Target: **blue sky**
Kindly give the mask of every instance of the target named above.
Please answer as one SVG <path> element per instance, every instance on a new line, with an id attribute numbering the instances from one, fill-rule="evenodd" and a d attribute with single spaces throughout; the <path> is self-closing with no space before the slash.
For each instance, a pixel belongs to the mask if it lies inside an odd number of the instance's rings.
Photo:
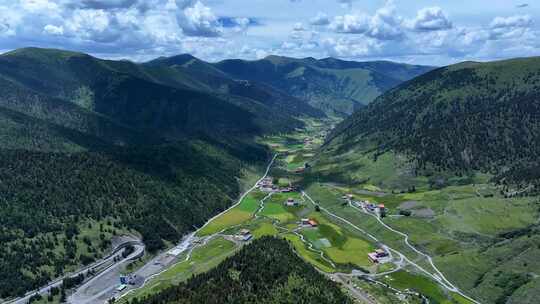
<path id="1" fill-rule="evenodd" d="M 215 61 L 227 58 L 257 59 L 272 54 L 296 57 L 332 57 L 361 61 L 381 59 L 420 64 L 444 65 L 466 60 L 484 61 L 505 58 L 540 55 L 540 29 L 536 21 L 540 15 L 540 4 L 525 1 L 491 0 L 444 1 L 352 0 L 0 0 L 0 52 L 27 46 L 51 47 L 81 51 L 105 58 L 145 61 L 160 56 L 189 53 L 206 60 Z"/>

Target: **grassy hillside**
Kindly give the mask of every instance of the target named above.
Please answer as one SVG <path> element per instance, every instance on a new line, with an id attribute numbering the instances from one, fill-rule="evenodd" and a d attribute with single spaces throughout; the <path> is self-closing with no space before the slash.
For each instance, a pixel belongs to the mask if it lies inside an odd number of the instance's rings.
<path id="1" fill-rule="evenodd" d="M 498 174 L 509 168 L 516 170 L 536 163 L 540 152 L 540 124 L 537 118 L 540 114 L 540 58 L 527 58 L 488 63 L 476 63 L 468 62 L 435 70 L 403 84 L 380 97 L 372 104 L 356 113 L 344 122 L 331 134 L 329 146 L 336 144 L 346 147 L 354 146 L 377 150 L 379 154 L 390 149 L 411 155 L 421 168 L 434 164 L 440 168 L 465 171 L 471 169 L 482 169 Z"/>
<path id="2" fill-rule="evenodd" d="M 153 69 L 172 70 L 176 73 L 189 75 L 199 82 L 198 89 L 207 91 L 216 94 L 225 94 L 242 98 L 246 98 L 256 100 L 269 107 L 276 112 L 281 113 L 288 113 L 295 116 L 314 117 L 320 118 L 325 115 L 322 111 L 313 107 L 306 102 L 268 85 L 247 80 L 236 80 L 210 63 L 205 62 L 190 55 L 186 54 L 177 56 L 160 58 L 149 62 L 144 65 L 148 69 Z"/>
<path id="3" fill-rule="evenodd" d="M 431 67 L 406 65 L 389 62 L 351 62 L 330 58 L 318 60 L 312 58 L 298 59 L 276 56 L 270 56 L 264 59 L 255 61 L 229 60 L 218 62 L 214 66 L 236 79 L 241 79 L 264 83 L 308 102 L 312 105 L 327 112 L 342 115 L 350 114 L 361 106 L 369 103 L 379 95 L 402 82 L 424 73 L 432 69 Z"/>
<path id="4" fill-rule="evenodd" d="M 285 240 L 268 237 L 263 237 L 249 245 L 208 272 L 194 276 L 186 282 L 145 298 L 133 300 L 129 303 L 257 303 L 350 303 L 352 302 L 342 293 L 336 283 L 329 280 L 293 253 L 291 246 Z"/>
<path id="5" fill-rule="evenodd" d="M 404 83 L 386 93 L 339 125 L 329 136 L 310 173 L 312 180 L 321 181 L 327 189 L 342 188 L 360 198 L 384 203 L 389 212 L 384 222 L 393 228 L 408 234 L 415 247 L 432 256 L 435 263 L 448 279 L 469 295 L 483 303 L 537 303 L 539 298 L 538 264 L 540 260 L 537 236 L 539 211 L 538 188 L 539 179 L 538 160 L 540 133 L 539 125 L 540 58 L 525 58 L 486 63 L 467 62 L 435 70 Z"/>

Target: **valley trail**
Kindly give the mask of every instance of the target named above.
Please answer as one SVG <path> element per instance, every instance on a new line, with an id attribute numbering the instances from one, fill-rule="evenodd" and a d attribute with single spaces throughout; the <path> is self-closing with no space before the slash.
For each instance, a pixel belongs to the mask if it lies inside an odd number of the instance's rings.
<path id="1" fill-rule="evenodd" d="M 267 177 L 272 167 L 277 156 L 275 153 L 268 164 L 262 177 L 255 182 L 253 186 L 244 192 L 240 197 L 237 202 L 227 209 L 208 220 L 203 226 L 183 238 L 182 242 L 176 247 L 178 255 L 187 251 L 187 256 L 180 261 L 176 261 L 174 258 L 168 257 L 168 252 L 164 252 L 160 254 L 147 263 L 134 273 L 136 275 L 144 279 L 141 283 L 120 293 L 112 294 L 104 301 L 100 301 L 96 303 L 103 303 L 110 298 L 120 299 L 147 285 L 147 283 L 172 267 L 178 264 L 189 260 L 192 251 L 195 248 L 203 245 L 215 236 L 220 234 L 222 232 L 218 232 L 203 238 L 203 239 L 195 237 L 195 235 L 213 221 L 236 207 L 244 200 L 246 196 L 256 189 L 258 184 Z M 82 303 L 73 303 L 76 304 L 84 304 Z"/>
<path id="2" fill-rule="evenodd" d="M 433 268 L 437 274 L 435 275 L 409 259 L 402 253 L 386 245 L 383 245 L 387 248 L 396 253 L 407 262 L 437 282 L 442 286 L 448 290 L 456 293 L 476 304 L 480 304 L 480 302 L 476 301 L 459 290 L 459 289 L 449 282 L 435 265 L 430 256 L 420 251 L 410 244 L 408 240 L 409 236 L 406 234 L 392 228 L 386 224 L 377 216 L 372 215 L 377 218 L 378 222 L 386 228 L 393 232 L 405 237 L 405 243 L 415 252 L 427 258 Z M 380 240 L 375 237 L 346 219 L 341 217 L 318 205 L 306 192 L 302 191 L 302 194 L 313 204 L 319 206 L 320 210 L 341 221 L 347 224 L 366 235 L 373 240 L 382 244 Z M 358 208 L 353 206 L 354 209 L 364 212 Z"/>

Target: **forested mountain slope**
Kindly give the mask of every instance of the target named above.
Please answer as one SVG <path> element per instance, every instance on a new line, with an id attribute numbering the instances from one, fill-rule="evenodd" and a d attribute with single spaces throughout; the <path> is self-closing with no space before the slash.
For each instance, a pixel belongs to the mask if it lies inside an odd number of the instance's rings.
<path id="1" fill-rule="evenodd" d="M 189 87 L 190 82 L 183 83 L 181 77 L 149 69 L 129 62 L 100 60 L 84 54 L 55 50 L 28 48 L 14 51 L 0 56 L 0 106 L 5 106 L 36 117 L 36 108 L 43 107 L 43 103 L 53 104 L 60 109 L 51 114 L 51 107 L 39 115 L 53 115 L 56 123 L 66 124 L 66 120 L 80 120 L 78 116 L 94 116 L 99 113 L 119 124 L 142 131 L 160 132 L 162 136 L 176 138 L 193 133 L 202 132 L 206 134 L 231 134 L 253 135 L 262 132 L 279 132 L 302 125 L 290 114 L 298 114 L 285 111 L 277 112 L 254 98 L 245 98 L 232 95 L 214 94 Z M 58 101 L 69 102 L 78 106 L 63 105 Z M 81 108 L 93 113 L 79 114 Z"/>
<path id="2" fill-rule="evenodd" d="M 177 286 L 171 287 L 160 293 L 131 301 L 131 304 L 144 303 L 152 304 L 167 303 L 271 303 L 337 303 L 342 304 L 353 303 L 340 290 L 337 284 L 329 280 L 300 258 L 294 254 L 291 247 L 285 240 L 268 237 L 264 237 L 245 247 L 235 255 L 227 259 L 215 268 L 206 273 L 200 274 Z"/>
<path id="3" fill-rule="evenodd" d="M 378 96 L 393 87 L 405 81 L 429 71 L 432 67 L 411 65 L 380 61 L 370 62 L 360 62 L 344 61 L 332 58 L 317 60 L 313 58 L 297 59 L 278 56 L 270 56 L 264 59 L 254 61 L 234 60 L 224 60 L 213 65 L 218 69 L 236 79 L 250 80 L 259 83 L 265 83 L 288 94 L 304 100 L 314 106 L 327 112 L 342 115 L 348 115 L 361 106 L 369 103 Z"/>
<path id="4" fill-rule="evenodd" d="M 372 200 L 384 201 L 390 213 L 383 221 L 393 228 L 407 234 L 412 245 L 432 257 L 435 263 L 449 280 L 481 303 L 538 303 L 540 284 L 532 269 L 538 269 L 540 258 L 538 243 L 538 232 L 540 176 L 540 57 L 533 57 L 483 63 L 466 62 L 434 70 L 405 83 L 387 92 L 340 124 L 330 133 L 312 170 L 317 179 L 347 184 L 371 195 L 382 194 Z M 420 206 L 433 213 L 429 217 L 405 213 L 409 204 Z"/>
<path id="5" fill-rule="evenodd" d="M 205 90 L 214 94 L 224 94 L 243 97 L 256 100 L 271 108 L 277 112 L 284 113 L 289 113 L 293 115 L 300 116 L 323 117 L 324 113 L 320 110 L 313 107 L 307 101 L 296 98 L 276 88 L 260 82 L 249 81 L 249 79 L 236 79 L 232 76 L 218 69 L 218 67 L 187 54 L 176 56 L 159 58 L 143 65 L 150 70 L 159 69 L 173 71 L 180 74 L 187 75 L 200 82 L 196 89 Z"/>
<path id="6" fill-rule="evenodd" d="M 303 125 L 291 111 L 277 111 L 260 100 L 199 88 L 200 82 L 187 74 L 164 67 L 148 67 L 125 61 L 111 61 L 98 59 L 85 54 L 56 50 L 26 48 L 0 55 L 0 241 L 0 299 L 22 294 L 84 264 L 88 264 L 104 255 L 114 235 L 127 232 L 141 236 L 150 252 L 164 248 L 165 241 L 176 242 L 182 236 L 232 204 L 241 191 L 238 179 L 266 162 L 269 153 L 253 141 L 256 136 L 287 131 Z"/>
<path id="7" fill-rule="evenodd" d="M 184 234 L 201 225 L 206 219 L 227 208 L 239 194 L 236 177 L 241 177 L 246 157 L 240 160 L 225 150 L 203 142 L 180 142 L 175 145 L 149 148 L 120 148 L 90 152 L 68 153 L 51 153 L 17 150 L 0 150 L 0 194 L 0 238 L 2 242 L 0 253 L 0 297 L 19 294 L 42 285 L 49 280 L 80 264 L 100 258 L 107 246 L 101 243 L 111 237 L 111 233 L 103 233 L 104 239 L 94 239 L 87 244 L 82 242 L 85 235 L 100 236 L 94 229 L 87 231 L 87 224 L 109 222 L 115 226 L 108 231 L 128 231 L 140 233 L 149 251 L 164 248 L 163 240 L 175 242 Z"/>
<path id="8" fill-rule="evenodd" d="M 482 169 L 497 173 L 505 172 L 508 167 L 519 171 L 530 166 L 537 165 L 540 154 L 540 71 L 540 58 L 536 57 L 485 63 L 467 62 L 435 70 L 405 83 L 379 97 L 375 102 L 357 112 L 337 127 L 328 139 L 327 147 L 347 147 L 356 146 L 360 150 L 376 149 L 380 152 L 392 150 L 410 154 L 423 167 L 427 164 L 434 164 L 441 168 L 461 171 L 473 169 Z M 519 178 L 520 172 L 509 175 Z M 527 175 L 536 174 L 528 170 Z"/>

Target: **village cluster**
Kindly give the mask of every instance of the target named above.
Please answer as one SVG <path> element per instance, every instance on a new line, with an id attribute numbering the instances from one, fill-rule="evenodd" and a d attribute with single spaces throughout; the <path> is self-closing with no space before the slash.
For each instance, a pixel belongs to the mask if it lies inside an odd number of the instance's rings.
<path id="1" fill-rule="evenodd" d="M 272 177 L 267 177 L 258 183 L 258 185 L 259 189 L 263 192 L 276 192 L 287 193 L 295 191 L 299 190 L 296 187 L 289 184 L 288 186 L 284 187 L 280 187 L 280 186 L 276 184 L 275 185 Z"/>
<path id="2" fill-rule="evenodd" d="M 385 217 L 387 210 L 384 204 L 371 202 L 368 200 L 364 200 L 354 201 L 354 194 L 346 194 L 341 197 L 348 203 L 354 204 L 356 207 L 360 208 L 365 212 L 374 214 L 379 217 Z M 392 261 L 392 258 L 388 251 L 382 248 L 380 248 L 372 252 L 368 253 L 368 257 L 371 262 L 378 264 L 382 264 L 387 263 Z"/>
<path id="3" fill-rule="evenodd" d="M 347 194 L 342 196 L 343 199 L 359 208 L 361 208 L 364 212 L 369 213 L 375 214 L 379 217 L 385 217 L 387 212 L 387 209 L 383 203 L 379 203 L 371 202 L 368 200 L 363 200 L 355 201 L 354 199 L 354 195 L 352 194 Z"/>
<path id="4" fill-rule="evenodd" d="M 387 210 L 384 204 L 380 203 L 372 202 L 368 200 L 355 200 L 353 194 L 346 194 L 341 197 L 345 200 L 345 204 L 352 204 L 357 207 L 362 209 L 364 212 L 373 214 L 379 217 L 385 217 Z M 298 191 L 297 187 L 290 185 L 286 186 L 278 185 L 272 177 L 266 177 L 258 183 L 258 187 L 262 192 L 269 193 L 289 193 Z M 372 252 L 368 253 L 367 255 L 370 261 L 375 264 L 384 264 L 392 261 L 392 257 L 388 251 L 383 248 L 379 248 Z M 241 229 L 235 236 L 236 240 L 246 242 L 254 238 L 249 229 Z M 318 227 L 318 223 L 315 219 L 309 218 L 302 218 L 299 222 L 299 228 L 314 228 Z M 283 203 L 284 206 L 289 207 L 296 207 L 302 205 L 300 201 L 292 197 L 288 197 Z M 304 144 L 311 144 L 312 141 L 309 137 L 304 140 Z"/>
<path id="5" fill-rule="evenodd" d="M 288 193 L 298 191 L 297 187 L 290 185 L 286 187 L 280 187 L 274 184 L 272 177 L 268 177 L 264 179 L 259 183 L 259 189 L 264 192 Z M 313 219 L 303 219 L 299 222 L 301 227 L 315 227 L 319 224 Z M 283 204 L 288 207 L 293 207 L 300 206 L 301 202 L 297 200 L 292 197 L 286 199 Z"/>

